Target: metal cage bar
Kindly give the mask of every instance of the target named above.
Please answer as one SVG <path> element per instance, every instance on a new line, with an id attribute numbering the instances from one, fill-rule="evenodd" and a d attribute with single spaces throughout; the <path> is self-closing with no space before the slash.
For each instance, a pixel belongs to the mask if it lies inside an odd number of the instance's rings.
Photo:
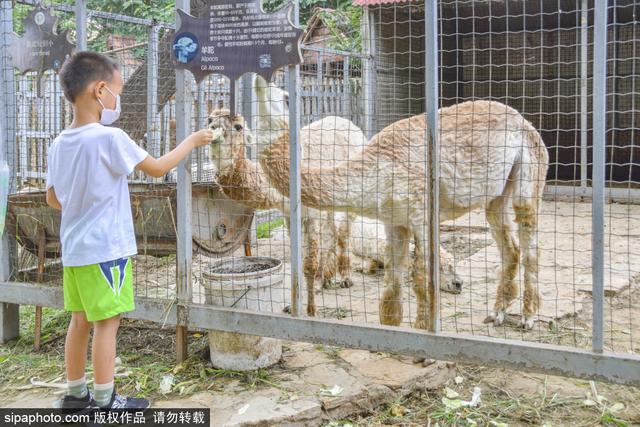
<path id="1" fill-rule="evenodd" d="M 293 316 L 301 316 L 303 310 L 301 284 L 303 283 L 302 258 L 302 234 L 301 230 L 302 226 L 301 215 L 302 210 L 300 180 L 301 147 L 299 139 L 300 127 L 300 98 L 298 89 L 300 82 L 300 69 L 299 65 L 288 67 L 289 112 L 290 134 L 289 148 L 290 156 L 290 217 L 289 221 L 291 249 L 291 274 L 292 278 L 291 291 L 291 311 Z M 299 25 L 299 3 L 296 0 L 293 13 L 293 25 Z"/>
<path id="2" fill-rule="evenodd" d="M 439 314 L 440 300 L 439 250 L 440 246 L 439 231 L 440 227 L 439 214 L 439 128 L 438 124 L 439 96 L 439 87 L 438 34 L 439 30 L 438 19 L 438 6 L 437 2 L 425 0 L 425 82 L 425 97 L 428 132 L 425 131 L 427 151 L 426 167 L 427 171 L 427 179 L 426 196 L 428 200 L 427 206 L 428 224 L 428 237 L 423 244 L 428 253 L 429 272 L 428 276 L 429 314 L 428 312 L 429 327 L 432 332 L 440 332 L 440 318 Z"/>
<path id="3" fill-rule="evenodd" d="M 76 27 L 76 47 L 77 51 L 82 51 L 87 50 L 87 23 L 88 19 L 87 10 L 86 0 L 76 0 L 75 5 Z"/>
<path id="4" fill-rule="evenodd" d="M 149 29 L 149 36 L 147 58 L 147 136 L 146 140 L 147 144 L 147 150 L 155 157 L 160 157 L 160 144 L 159 125 L 157 112 L 158 108 L 158 47 L 159 27 L 153 24 Z M 151 176 L 148 181 L 152 181 Z"/>
<path id="5" fill-rule="evenodd" d="M 178 165 L 177 186 L 177 259 L 177 307 L 178 321 L 176 341 L 177 361 L 184 361 L 187 356 L 187 331 L 188 311 L 185 305 L 191 302 L 193 286 L 192 281 L 192 225 L 191 220 L 192 200 L 191 183 L 192 179 L 191 172 L 191 154 Z M 176 144 L 182 141 L 189 135 L 191 128 L 191 103 L 192 97 L 190 79 L 186 70 L 175 70 L 176 76 Z M 190 9 L 190 0 L 176 0 L 176 19 L 180 19 L 177 10 L 182 9 L 188 13 Z"/>
<path id="6" fill-rule="evenodd" d="M 605 268 L 604 237 L 605 176 L 606 158 L 605 154 L 606 138 L 606 93 L 607 31 L 607 3 L 603 1 L 595 1 L 594 43 L 593 110 L 593 169 L 592 184 L 593 188 L 592 205 L 592 254 L 593 336 L 592 341 L 593 351 L 598 353 L 603 352 L 604 346 L 604 278 Z"/>
<path id="7" fill-rule="evenodd" d="M 10 173 L 9 192 L 15 191 L 15 162 L 16 130 L 14 113 L 15 109 L 15 84 L 13 68 L 8 62 L 8 49 L 13 31 L 12 10 L 11 2 L 0 2 L 0 128 L 0 162 L 7 161 Z M 10 340 L 18 336 L 19 332 L 19 305 L 0 301 L 0 343 Z M 4 281 L 10 280 L 15 264 L 17 244 L 6 232 L 0 237 L 0 279 Z"/>

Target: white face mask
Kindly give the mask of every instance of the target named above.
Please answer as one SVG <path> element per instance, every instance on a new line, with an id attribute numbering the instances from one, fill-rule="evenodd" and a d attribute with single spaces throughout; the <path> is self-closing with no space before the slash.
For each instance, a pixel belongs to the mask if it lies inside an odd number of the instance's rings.
<path id="1" fill-rule="evenodd" d="M 98 102 L 102 105 L 103 109 L 101 112 L 100 123 L 104 125 L 109 125 L 115 122 L 119 117 L 121 111 L 120 96 L 114 94 L 109 88 L 105 86 L 105 90 L 106 88 L 112 96 L 113 95 L 116 100 L 116 110 L 111 109 L 107 109 L 98 97 Z"/>

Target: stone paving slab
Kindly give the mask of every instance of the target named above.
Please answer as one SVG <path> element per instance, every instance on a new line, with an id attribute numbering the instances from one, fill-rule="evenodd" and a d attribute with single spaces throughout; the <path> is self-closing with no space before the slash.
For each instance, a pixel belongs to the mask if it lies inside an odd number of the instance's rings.
<path id="1" fill-rule="evenodd" d="M 412 363 L 410 358 L 359 350 L 328 349 L 305 343 L 285 342 L 283 358 L 279 366 L 269 371 L 269 381 L 274 385 L 252 389 L 242 388 L 238 382 L 230 381 L 218 390 L 200 392 L 185 398 L 154 401 L 154 407 L 211 408 L 211 426 L 222 427 L 274 426 L 321 426 L 325 421 L 336 420 L 372 411 L 380 406 L 412 391 L 437 388 L 455 376 L 455 368 L 450 364 L 439 362 L 427 367 Z M 13 400 L 0 404 L 0 407 L 50 407 L 56 396 L 53 389 L 35 389 L 17 394 Z M 336 396 L 323 395 L 322 391 L 331 389 L 337 385 L 342 389 Z"/>

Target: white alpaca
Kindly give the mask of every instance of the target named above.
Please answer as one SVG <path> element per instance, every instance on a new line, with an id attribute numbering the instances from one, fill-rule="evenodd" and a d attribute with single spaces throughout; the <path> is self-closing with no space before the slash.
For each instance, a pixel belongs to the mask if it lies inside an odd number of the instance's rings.
<path id="1" fill-rule="evenodd" d="M 508 306 L 517 296 L 516 274 L 521 253 L 524 265 L 524 294 L 522 326 L 531 329 L 540 303 L 537 289 L 537 243 L 535 238 L 538 210 L 548 166 L 548 154 L 540 135 L 531 124 L 514 109 L 496 102 L 474 100 L 439 110 L 440 138 L 440 221 L 454 219 L 476 208 L 484 208 L 493 234 L 501 253 L 503 267 L 496 297 L 494 323 L 502 324 Z M 392 124 L 384 129 L 357 155 L 337 165 L 317 168 L 303 168 L 301 176 L 302 203 L 315 208 L 357 213 L 363 216 L 380 219 L 385 225 L 386 239 L 385 274 L 385 291 L 380 304 L 380 319 L 383 324 L 398 325 L 402 319 L 401 286 L 408 259 L 409 240 L 414 236 L 415 250 L 412 285 L 418 301 L 415 328 L 429 328 L 427 285 L 427 252 L 424 245 L 427 240 L 428 219 L 424 162 L 426 155 L 426 116 L 422 114 Z M 286 133 L 262 152 L 260 162 L 270 182 L 285 195 L 289 193 L 289 137 Z M 506 205 L 511 199 L 519 234 L 519 248 L 513 235 Z"/>
<path id="2" fill-rule="evenodd" d="M 317 270 L 325 286 L 338 272 L 339 278 L 338 282 L 344 287 L 351 287 L 351 264 L 349 256 L 349 243 L 350 225 L 354 216 L 341 212 L 323 212 L 303 206 L 302 213 L 303 238 L 305 254 L 305 270 Z M 331 164 L 346 160 L 363 148 L 367 141 L 361 129 L 348 120 L 334 116 L 330 116 L 302 128 L 300 132 L 300 141 L 303 167 L 317 167 L 322 164 Z M 255 131 L 258 154 L 288 128 L 288 120 L 287 93 L 256 75 L 253 82 L 253 87 L 257 96 L 257 127 Z M 285 219 L 289 227 L 289 200 L 286 199 Z"/>
<path id="3" fill-rule="evenodd" d="M 350 240 L 351 252 L 355 255 L 363 259 L 361 270 L 366 273 L 375 273 L 384 268 L 384 255 L 386 244 L 386 236 L 384 224 L 380 220 L 359 216 L 352 222 Z M 453 256 L 447 252 L 444 248 L 440 247 L 441 289 L 451 293 L 461 293 L 463 285 L 463 281 L 457 274 L 455 270 L 455 261 Z"/>

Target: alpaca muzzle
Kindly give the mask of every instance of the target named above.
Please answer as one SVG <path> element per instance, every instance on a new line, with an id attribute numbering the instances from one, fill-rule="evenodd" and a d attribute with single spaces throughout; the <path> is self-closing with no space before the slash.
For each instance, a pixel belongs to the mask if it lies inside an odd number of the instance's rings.
<path id="1" fill-rule="evenodd" d="M 224 130 L 221 128 L 214 128 L 213 131 L 213 137 L 211 141 L 211 144 L 215 145 L 220 144 L 224 141 Z"/>

